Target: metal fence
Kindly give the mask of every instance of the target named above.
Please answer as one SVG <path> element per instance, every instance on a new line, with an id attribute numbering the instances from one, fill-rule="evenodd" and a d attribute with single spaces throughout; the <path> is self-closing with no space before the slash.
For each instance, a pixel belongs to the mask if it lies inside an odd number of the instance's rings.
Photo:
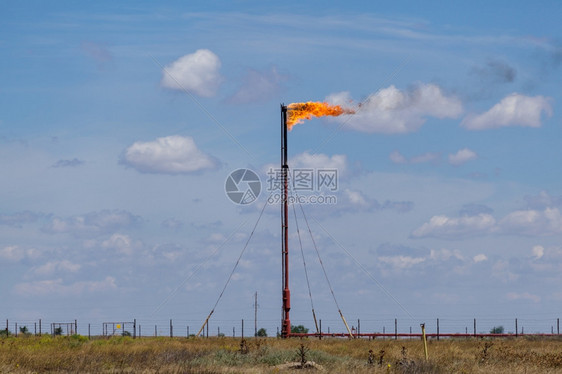
<path id="1" fill-rule="evenodd" d="M 55 335 L 67 336 L 76 334 L 91 337 L 130 336 L 134 338 L 167 336 L 165 337 L 191 337 L 199 331 L 202 322 L 194 320 L 172 320 L 126 319 L 113 322 L 97 321 L 93 323 L 74 320 L 67 321 L 23 320 L 6 320 L 4 328 L 0 330 L 0 336 Z M 528 336 L 554 337 L 560 335 L 560 318 L 547 318 L 541 319 L 527 318 L 501 319 L 497 318 L 447 319 L 436 318 L 424 322 L 427 336 L 434 339 L 447 338 L 517 337 Z M 421 337 L 420 323 L 410 320 L 395 319 L 359 319 L 351 321 L 349 333 L 338 320 L 319 320 L 319 328 L 310 328 L 315 323 L 308 323 L 308 331 L 292 335 L 314 337 L 350 337 L 377 339 L 404 339 Z M 207 337 L 218 336 L 247 337 L 256 335 L 259 327 L 267 327 L 267 336 L 279 336 L 279 321 L 275 320 L 250 321 L 247 323 L 243 320 L 225 320 L 211 321 L 202 328 L 201 336 Z M 297 322 L 293 326 L 302 324 Z"/>

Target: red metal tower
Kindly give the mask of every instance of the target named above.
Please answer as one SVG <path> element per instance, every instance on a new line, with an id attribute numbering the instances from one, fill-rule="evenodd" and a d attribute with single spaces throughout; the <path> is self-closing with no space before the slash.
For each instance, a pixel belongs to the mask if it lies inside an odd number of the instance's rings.
<path id="1" fill-rule="evenodd" d="M 291 325 L 289 313 L 290 309 L 289 269 L 289 257 L 288 234 L 288 183 L 287 144 L 287 107 L 281 103 L 281 168 L 283 192 L 282 193 L 282 254 L 282 325 L 281 336 L 285 338 L 289 337 L 291 332 Z"/>

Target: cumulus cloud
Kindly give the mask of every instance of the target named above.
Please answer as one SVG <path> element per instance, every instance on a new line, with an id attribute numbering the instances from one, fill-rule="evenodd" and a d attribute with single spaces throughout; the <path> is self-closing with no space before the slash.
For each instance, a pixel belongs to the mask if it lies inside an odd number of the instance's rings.
<path id="1" fill-rule="evenodd" d="M 318 187 L 319 181 L 319 173 L 324 171 L 327 178 L 333 178 L 334 185 L 330 184 L 330 188 L 335 186 L 337 190 L 340 177 L 346 174 L 348 166 L 347 163 L 347 158 L 345 155 L 337 154 L 331 156 L 324 154 L 311 154 L 306 151 L 291 158 L 288 162 L 290 166 L 290 170 L 289 177 L 294 181 L 295 185 L 299 183 L 297 179 L 299 175 L 304 176 L 306 174 L 313 179 L 313 188 Z M 281 179 L 277 174 L 280 168 L 278 164 L 266 164 L 262 169 L 265 174 L 267 174 L 267 179 L 270 184 L 269 188 L 273 188 L 275 183 Z M 330 181 L 326 179 L 323 183 L 325 185 Z"/>
<path id="2" fill-rule="evenodd" d="M 439 216 L 434 216 L 427 222 L 412 232 L 412 237 L 416 238 L 431 237 L 436 237 L 453 239 L 463 237 L 479 234 L 487 234 L 493 231 L 496 225 L 496 221 L 494 217 L 489 214 L 482 214 L 471 216 L 466 216 L 455 218 L 448 217 L 443 215 Z"/>
<path id="3" fill-rule="evenodd" d="M 535 258 L 535 259 L 539 259 L 543 257 L 544 255 L 544 247 L 539 245 L 537 245 L 532 248 L 532 253 Z"/>
<path id="4" fill-rule="evenodd" d="M 17 262 L 27 258 L 35 258 L 39 257 L 39 251 L 33 248 L 26 249 L 16 245 L 6 246 L 0 249 L 0 259 L 4 259 L 2 260 Z"/>
<path id="5" fill-rule="evenodd" d="M 129 212 L 121 210 L 104 210 L 97 212 L 93 212 L 83 215 L 79 215 L 66 218 L 55 217 L 42 229 L 46 232 L 55 234 L 58 233 L 68 233 L 79 236 L 110 232 L 136 225 L 141 221 L 140 217 L 134 215 Z"/>
<path id="6" fill-rule="evenodd" d="M 464 258 L 458 250 L 451 250 L 443 248 L 443 249 L 438 250 L 432 249 L 431 248 L 429 258 L 433 260 L 443 261 L 447 261 L 451 259 L 457 259 L 462 261 L 465 259 Z"/>
<path id="7" fill-rule="evenodd" d="M 154 141 L 148 142 L 136 142 L 125 150 L 120 161 L 121 163 L 134 168 L 140 172 L 145 173 L 168 174 L 172 175 L 193 173 L 217 167 L 218 163 L 213 157 L 199 150 L 192 137 L 175 135 L 166 137 L 158 138 Z"/>
<path id="8" fill-rule="evenodd" d="M 61 261 L 50 261 L 40 266 L 32 268 L 32 272 L 36 275 L 42 276 L 46 276 L 51 275 L 56 273 L 58 274 L 62 272 L 69 272 L 74 273 L 78 272 L 81 268 L 81 264 L 75 264 L 67 260 L 63 260 Z"/>
<path id="9" fill-rule="evenodd" d="M 420 83 L 412 89 L 407 91 L 400 90 L 392 85 L 373 94 L 362 104 L 354 115 L 342 115 L 334 120 L 345 123 L 348 128 L 358 131 L 370 133 L 401 134 L 416 131 L 426 122 L 428 117 L 440 118 L 458 118 L 463 112 L 462 103 L 457 97 L 445 95 L 438 85 Z M 353 100 L 348 92 L 341 92 L 327 96 L 326 100 L 332 104 L 341 105 L 345 107 L 353 106 Z"/>
<path id="10" fill-rule="evenodd" d="M 282 83 L 288 78 L 284 75 L 280 74 L 275 66 L 272 66 L 269 70 L 261 71 L 251 69 L 247 72 L 242 85 L 237 91 L 228 101 L 234 104 L 257 103 L 266 101 L 270 99 L 280 92 Z"/>
<path id="11" fill-rule="evenodd" d="M 86 292 L 103 292 L 115 289 L 117 288 L 115 277 L 107 276 L 106 278 L 100 281 L 81 281 L 70 284 L 65 284 L 61 278 L 50 280 L 46 280 L 20 283 L 15 285 L 14 289 L 16 293 L 28 296 L 69 296 L 80 295 Z"/>
<path id="12" fill-rule="evenodd" d="M 139 241 L 135 241 L 128 235 L 123 234 L 115 233 L 108 239 L 102 242 L 102 247 L 106 249 L 114 250 L 118 253 L 126 255 L 132 255 L 136 249 L 142 248 L 142 243 Z"/>
<path id="13" fill-rule="evenodd" d="M 340 174 L 345 172 L 347 169 L 347 158 L 345 155 L 337 154 L 331 156 L 324 154 L 311 154 L 307 152 L 304 152 L 295 156 L 289 160 L 292 169 L 304 168 L 321 169 L 337 169 Z"/>
<path id="14" fill-rule="evenodd" d="M 467 148 L 463 148 L 454 154 L 449 154 L 448 158 L 449 164 L 453 165 L 454 166 L 459 166 L 469 161 L 474 160 L 478 158 L 478 155 L 473 151 Z"/>
<path id="15" fill-rule="evenodd" d="M 477 263 L 483 262 L 488 260 L 487 256 L 484 254 L 478 254 L 474 256 L 473 259 L 474 262 Z"/>
<path id="16" fill-rule="evenodd" d="M 550 103 L 552 99 L 542 96 L 536 96 L 532 97 L 523 95 L 517 93 L 513 93 L 503 99 L 486 112 L 478 115 L 468 115 L 460 125 L 470 130 L 481 130 L 512 126 L 531 127 L 540 127 L 543 114 L 549 117 L 552 115 L 553 111 Z"/>
<path id="17" fill-rule="evenodd" d="M 410 268 L 425 261 L 426 259 L 422 257 L 416 257 L 397 255 L 399 256 L 381 256 L 377 259 L 385 265 L 390 266 L 396 270 L 401 270 Z"/>
<path id="18" fill-rule="evenodd" d="M 414 248 L 410 247 L 385 243 L 378 247 L 375 251 L 370 251 L 376 255 L 376 263 L 379 270 L 382 274 L 389 275 L 393 273 L 403 274 L 415 272 L 424 272 L 429 271 L 434 272 L 438 269 L 442 269 L 444 273 L 451 271 L 458 275 L 462 268 L 470 265 L 471 261 L 463 256 L 459 250 L 453 250 L 445 248 L 437 249 Z"/>
<path id="19" fill-rule="evenodd" d="M 539 236 L 557 234 L 562 232 L 562 217 L 558 208 L 546 208 L 543 210 L 521 210 L 515 211 L 505 216 L 499 223 L 500 226 L 503 232 L 522 235 Z"/>
<path id="20" fill-rule="evenodd" d="M 413 231 L 412 237 L 416 238 L 431 237 L 435 237 L 452 239 L 493 233 L 500 234 L 507 234 L 531 236 L 546 236 L 562 233 L 562 216 L 558 208 L 547 208 L 543 210 L 519 210 L 511 212 L 498 221 L 493 216 L 488 213 L 481 213 L 473 215 L 465 215 L 460 217 L 434 216 L 420 227 Z"/>
<path id="21" fill-rule="evenodd" d="M 219 70 L 221 66 L 220 58 L 211 51 L 207 49 L 200 49 L 193 53 L 183 56 L 164 68 L 161 82 L 162 86 L 168 88 L 176 90 L 187 90 L 203 97 L 210 97 L 215 95 L 222 80 Z"/>
<path id="22" fill-rule="evenodd" d="M 400 164 L 404 164 L 408 163 L 408 159 L 398 151 L 396 150 L 394 150 L 394 151 L 390 153 L 389 158 L 393 163 Z"/>

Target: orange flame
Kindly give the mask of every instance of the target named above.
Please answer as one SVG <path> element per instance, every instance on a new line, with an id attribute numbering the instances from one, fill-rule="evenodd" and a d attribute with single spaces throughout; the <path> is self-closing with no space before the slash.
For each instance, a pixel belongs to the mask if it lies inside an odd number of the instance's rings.
<path id="1" fill-rule="evenodd" d="M 332 116 L 339 116 L 343 114 L 352 114 L 356 112 L 352 109 L 343 108 L 338 105 L 333 105 L 323 102 L 306 102 L 304 103 L 292 103 L 287 106 L 288 111 L 287 126 L 290 131 L 295 124 L 301 123 L 305 120 L 309 120 L 313 117 Z"/>

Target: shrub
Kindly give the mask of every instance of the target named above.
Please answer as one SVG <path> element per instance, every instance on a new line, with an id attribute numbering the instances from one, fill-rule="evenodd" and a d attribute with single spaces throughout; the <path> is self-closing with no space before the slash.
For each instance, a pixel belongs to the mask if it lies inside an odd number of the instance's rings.
<path id="1" fill-rule="evenodd" d="M 503 334 L 504 332 L 504 327 L 502 326 L 494 326 L 490 331 L 491 334 Z"/>
<path id="2" fill-rule="evenodd" d="M 304 325 L 299 325 L 297 326 L 291 326 L 291 333 L 308 333 L 309 329 L 303 326 Z"/>

